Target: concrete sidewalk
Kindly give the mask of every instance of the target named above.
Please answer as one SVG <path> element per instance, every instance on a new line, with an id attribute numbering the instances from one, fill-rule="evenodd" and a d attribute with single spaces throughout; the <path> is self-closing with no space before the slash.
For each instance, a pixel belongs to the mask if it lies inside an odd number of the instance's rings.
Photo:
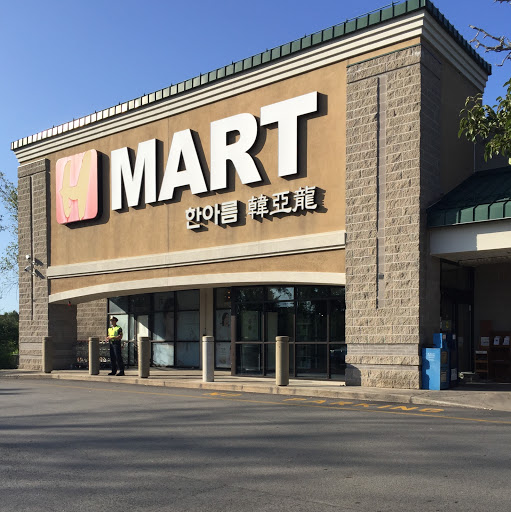
<path id="1" fill-rule="evenodd" d="M 488 383 L 484 384 L 466 384 L 452 389 L 438 391 L 359 387 L 345 386 L 343 382 L 335 381 L 291 379 L 289 386 L 275 386 L 275 379 L 254 377 L 232 376 L 227 372 L 215 371 L 215 381 L 211 383 L 203 383 L 201 370 L 151 369 L 150 377 L 146 379 L 139 378 L 137 369 L 128 369 L 124 377 L 108 376 L 109 370 L 102 370 L 98 376 L 90 376 L 87 370 L 61 370 L 46 374 L 41 372 L 24 370 L 0 370 L 0 379 L 5 378 L 57 379 L 74 381 L 97 382 L 111 382 L 173 388 L 182 388 L 237 392 L 243 392 L 340 399 L 361 402 L 387 402 L 403 404 L 416 404 L 443 407 L 450 406 L 511 412 L 511 384 Z"/>

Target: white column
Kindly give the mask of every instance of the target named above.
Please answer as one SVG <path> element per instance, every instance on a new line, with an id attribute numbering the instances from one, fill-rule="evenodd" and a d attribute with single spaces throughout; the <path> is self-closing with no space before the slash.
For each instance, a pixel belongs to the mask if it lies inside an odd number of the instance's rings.
<path id="1" fill-rule="evenodd" d="M 214 336 L 202 336 L 202 350 L 203 372 L 203 382 L 214 382 Z"/>
<path id="2" fill-rule="evenodd" d="M 98 375 L 100 372 L 99 344 L 99 337 L 89 337 L 89 343 L 88 347 L 89 351 L 89 375 Z"/>

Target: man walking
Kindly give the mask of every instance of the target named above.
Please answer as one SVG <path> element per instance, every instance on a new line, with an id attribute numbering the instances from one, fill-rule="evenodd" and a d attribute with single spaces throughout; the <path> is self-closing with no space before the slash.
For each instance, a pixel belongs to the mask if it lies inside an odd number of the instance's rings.
<path id="1" fill-rule="evenodd" d="M 119 370 L 116 376 L 124 376 L 124 365 L 121 350 L 121 342 L 123 334 L 122 328 L 116 324 L 118 320 L 115 316 L 111 316 L 110 319 L 111 327 L 108 328 L 108 333 L 107 340 L 110 344 L 110 355 L 112 371 L 107 375 L 116 375 L 117 370 Z"/>

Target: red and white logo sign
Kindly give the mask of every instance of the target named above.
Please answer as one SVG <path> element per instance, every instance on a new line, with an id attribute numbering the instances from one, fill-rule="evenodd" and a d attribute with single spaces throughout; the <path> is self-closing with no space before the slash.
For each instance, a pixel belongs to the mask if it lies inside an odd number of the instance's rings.
<path id="1" fill-rule="evenodd" d="M 56 164 L 56 215 L 58 223 L 65 224 L 95 218 L 98 213 L 98 157 L 96 149 L 59 159 Z"/>

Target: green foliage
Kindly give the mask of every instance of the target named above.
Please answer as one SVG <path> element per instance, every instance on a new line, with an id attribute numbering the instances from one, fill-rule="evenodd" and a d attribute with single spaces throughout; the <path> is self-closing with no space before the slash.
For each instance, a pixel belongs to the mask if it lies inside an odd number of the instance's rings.
<path id="1" fill-rule="evenodd" d="M 14 360 L 13 356 L 18 353 L 19 325 L 19 314 L 14 310 L 13 312 L 7 313 L 0 315 L 0 368 L 14 368 Z"/>
<path id="2" fill-rule="evenodd" d="M 0 202 L 6 215 L 0 217 L 0 231 L 6 231 L 11 235 L 11 239 L 2 255 L 0 255 L 0 274 L 2 278 L 4 286 L 13 286 L 17 284 L 18 274 L 18 194 L 17 187 L 11 182 L 6 177 L 1 171 L 0 174 Z"/>
<path id="3" fill-rule="evenodd" d="M 498 104 L 493 106 L 486 105 L 482 103 L 482 94 L 467 98 L 465 105 L 460 114 L 462 118 L 460 124 L 459 136 L 465 136 L 470 142 L 483 142 L 485 145 L 485 160 L 495 155 L 502 155 L 510 158 L 511 164 L 511 79 L 505 84 L 507 87 L 506 96 L 497 98 Z"/>

